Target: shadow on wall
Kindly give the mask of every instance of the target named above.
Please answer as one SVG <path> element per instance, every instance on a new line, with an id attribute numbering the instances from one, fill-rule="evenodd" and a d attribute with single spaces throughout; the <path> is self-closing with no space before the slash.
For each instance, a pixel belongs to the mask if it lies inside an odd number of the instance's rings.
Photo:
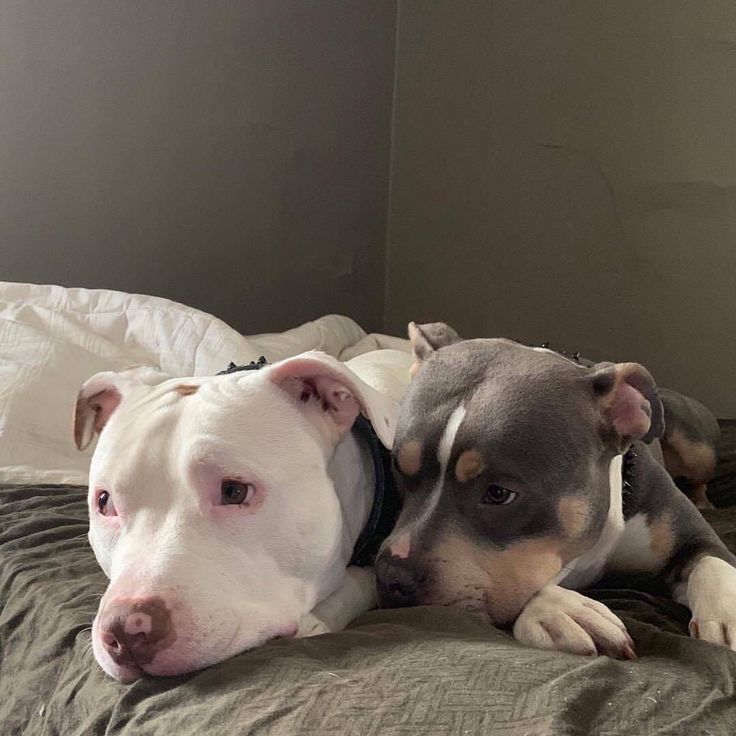
<path id="1" fill-rule="evenodd" d="M 174 3 L 109 3 L 67 2 L 61 15 L 55 3 L 28 0 L 3 4 L 0 37 L 4 60 L 0 68 L 0 223 L 0 273 L 5 280 L 117 289 L 165 296 L 210 311 L 245 332 L 282 329 L 327 312 L 346 312 L 371 330 L 381 327 L 396 10 L 395 0 L 230 2 L 190 0 Z"/>
<path id="2" fill-rule="evenodd" d="M 589 2 L 481 2 L 427 3 L 401 0 L 386 301 L 387 329 L 401 331 L 408 320 L 447 320 L 467 335 L 505 335 L 581 351 L 597 359 L 636 360 L 648 365 L 660 383 L 697 396 L 721 416 L 736 416 L 736 328 L 736 290 L 736 153 L 733 129 L 736 99 L 730 92 L 736 75 L 736 15 L 729 6 L 706 14 L 683 0 L 668 3 L 665 14 L 656 4 Z"/>

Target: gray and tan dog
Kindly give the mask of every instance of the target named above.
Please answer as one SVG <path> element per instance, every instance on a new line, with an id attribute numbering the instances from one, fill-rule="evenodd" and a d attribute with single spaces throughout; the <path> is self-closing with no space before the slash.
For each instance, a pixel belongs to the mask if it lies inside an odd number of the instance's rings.
<path id="1" fill-rule="evenodd" d="M 692 398 L 662 387 L 659 391 L 664 409 L 665 429 L 661 442 L 663 457 L 663 463 L 678 487 L 689 496 L 699 508 L 713 508 L 707 496 L 707 482 L 713 477 L 717 462 L 717 450 L 720 439 L 720 428 L 715 417 L 704 405 Z"/>
<path id="2" fill-rule="evenodd" d="M 652 442 L 652 451 L 672 477 L 678 487 L 700 508 L 714 508 L 707 495 L 707 482 L 713 478 L 717 463 L 721 431 L 717 419 L 703 404 L 692 398 L 672 390 L 659 387 L 659 394 L 664 412 L 665 429 L 662 437 Z M 569 356 L 563 352 L 561 354 L 584 366 L 591 367 L 595 364 L 576 353 Z M 431 335 L 432 330 L 450 330 L 442 323 L 421 326 Z M 459 336 L 453 332 L 446 332 L 445 340 L 460 341 Z M 418 361 L 411 366 L 414 373 L 418 368 Z M 413 325 L 410 329 L 416 333 L 419 328 Z"/>
<path id="3" fill-rule="evenodd" d="M 452 329 L 440 323 L 409 328 L 417 364 L 400 412 L 394 446 L 394 463 L 404 506 L 394 531 L 384 544 L 376 564 L 380 598 L 385 606 L 428 604 L 455 605 L 486 613 L 493 623 L 512 626 L 516 639 L 529 645 L 591 655 L 599 652 L 620 658 L 635 658 L 634 644 L 621 621 L 604 605 L 576 592 L 608 574 L 660 576 L 668 586 L 674 599 L 691 608 L 691 635 L 736 649 L 736 561 L 691 503 L 680 491 L 646 444 L 664 435 L 664 410 L 656 385 L 647 370 L 636 363 L 581 365 L 547 349 L 527 347 L 504 339 L 461 340 Z"/>

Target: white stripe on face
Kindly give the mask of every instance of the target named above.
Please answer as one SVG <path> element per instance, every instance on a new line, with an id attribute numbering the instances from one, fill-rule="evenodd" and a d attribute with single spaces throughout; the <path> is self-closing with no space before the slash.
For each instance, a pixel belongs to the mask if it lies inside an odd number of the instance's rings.
<path id="1" fill-rule="evenodd" d="M 438 447 L 437 456 L 441 467 L 440 486 L 443 477 L 446 471 L 454 442 L 458 429 L 466 414 L 466 410 L 464 405 L 459 405 L 452 413 L 449 418 L 439 443 Z"/>
<path id="2" fill-rule="evenodd" d="M 460 404 L 451 414 L 446 425 L 438 445 L 437 456 L 440 466 L 440 473 L 433 491 L 423 507 L 421 515 L 412 525 L 411 532 L 412 536 L 427 522 L 432 515 L 439 501 L 442 492 L 447 469 L 452 452 L 453 445 L 459 428 L 466 415 L 466 408 Z"/>

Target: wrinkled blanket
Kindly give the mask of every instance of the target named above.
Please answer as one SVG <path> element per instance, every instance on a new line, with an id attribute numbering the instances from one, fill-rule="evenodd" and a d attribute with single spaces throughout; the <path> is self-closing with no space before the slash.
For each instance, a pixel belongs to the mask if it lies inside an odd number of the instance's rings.
<path id="1" fill-rule="evenodd" d="M 635 640 L 639 660 L 623 662 L 540 651 L 521 646 L 507 633 L 463 611 L 428 607 L 367 613 L 343 632 L 302 640 L 278 640 L 198 673 L 174 678 L 147 678 L 127 687 L 113 681 L 95 664 L 90 649 L 90 625 L 106 582 L 88 545 L 84 489 L 65 486 L 25 486 L 0 489 L 0 734 L 33 736 L 105 734 L 185 736 L 245 734 L 370 736 L 491 734 L 498 736 L 589 734 L 664 734 L 733 736 L 736 731 L 736 653 L 687 637 L 687 610 L 650 592 L 600 589 L 593 594 L 622 616 Z M 736 508 L 705 512 L 732 549 L 736 549 Z"/>

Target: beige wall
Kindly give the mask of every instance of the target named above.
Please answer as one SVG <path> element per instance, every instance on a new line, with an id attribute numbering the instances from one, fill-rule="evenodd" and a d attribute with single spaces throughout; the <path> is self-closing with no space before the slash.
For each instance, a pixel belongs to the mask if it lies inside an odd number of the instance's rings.
<path id="1" fill-rule="evenodd" d="M 660 383 L 698 396 L 721 415 L 736 416 L 736 6 L 731 2 L 577 0 L 559 1 L 400 0 L 386 319 L 388 329 L 403 330 L 407 320 L 448 320 L 467 336 L 504 335 L 579 350 L 595 358 L 634 359 L 649 365 Z"/>
<path id="2" fill-rule="evenodd" d="M 596 358 L 637 359 L 650 366 L 661 383 L 697 395 L 721 415 L 736 416 L 736 16 L 733 2 L 559 0 L 400 0 L 388 252 L 386 233 L 396 2 L 387 0 L 194 0 L 123 3 L 70 0 L 63 9 L 42 0 L 0 0 L 0 278 L 149 292 L 178 299 L 215 313 L 244 331 L 280 329 L 331 310 L 348 313 L 368 328 L 403 332 L 407 320 L 446 319 L 467 335 L 505 335 L 582 351 Z"/>
<path id="3" fill-rule="evenodd" d="M 99 1 L 0 0 L 0 279 L 110 288 L 162 295 L 208 310 L 247 332 L 284 328 L 329 311 L 347 312 L 368 328 L 381 327 L 396 0 L 201 0 Z"/>

